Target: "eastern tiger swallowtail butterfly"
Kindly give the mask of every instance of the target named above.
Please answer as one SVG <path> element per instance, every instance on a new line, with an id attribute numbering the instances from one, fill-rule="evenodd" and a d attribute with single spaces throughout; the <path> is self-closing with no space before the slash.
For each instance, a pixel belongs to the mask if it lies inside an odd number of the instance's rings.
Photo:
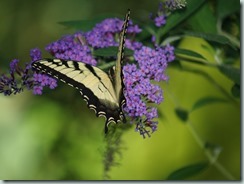
<path id="1" fill-rule="evenodd" d="M 93 109 L 98 117 L 102 116 L 106 118 L 105 129 L 106 134 L 108 130 L 108 125 L 112 122 L 118 123 L 119 121 L 125 122 L 125 117 L 123 111 L 123 106 L 125 105 L 124 88 L 122 66 L 124 51 L 125 35 L 127 30 L 129 19 L 130 11 L 129 9 L 126 15 L 120 36 L 120 38 L 116 62 L 115 67 L 109 71 L 112 71 L 113 75 L 109 75 L 97 67 L 92 66 L 84 63 L 70 60 L 54 59 L 44 59 L 38 60 L 32 63 L 32 67 L 36 70 L 42 73 L 47 74 L 58 79 L 63 82 L 79 90 L 83 98 L 87 102 L 87 106 L 91 109 Z"/>

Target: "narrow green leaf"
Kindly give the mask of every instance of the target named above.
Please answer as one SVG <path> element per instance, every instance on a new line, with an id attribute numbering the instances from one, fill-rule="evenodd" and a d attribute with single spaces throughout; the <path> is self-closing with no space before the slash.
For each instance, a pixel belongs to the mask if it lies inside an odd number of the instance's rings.
<path id="1" fill-rule="evenodd" d="M 118 47 L 112 46 L 112 47 L 97 49 L 93 51 L 93 55 L 98 56 L 108 57 L 111 56 L 116 56 L 116 55 L 118 51 Z"/>
<path id="2" fill-rule="evenodd" d="M 227 38 L 224 36 L 215 34 L 207 33 L 199 32 L 185 31 L 185 34 L 188 36 L 190 36 L 202 38 L 206 40 L 221 44 L 229 45 L 230 46 L 234 49 L 236 49 L 235 45 Z"/>
<path id="3" fill-rule="evenodd" d="M 86 31 L 90 31 L 96 24 L 97 23 L 101 21 L 103 19 L 99 19 L 95 20 L 77 20 L 69 21 L 57 22 L 60 24 L 68 28 L 72 28 L 76 30 L 80 30 L 86 32 Z"/>
<path id="4" fill-rule="evenodd" d="M 84 32 L 89 31 L 98 23 L 102 21 L 107 18 L 114 17 L 119 17 L 123 19 L 123 16 L 111 14 L 101 14 L 101 15 L 94 17 L 88 20 L 75 20 L 67 21 L 57 22 L 60 24 L 68 28 L 72 28 L 72 29 L 84 31 Z"/>
<path id="5" fill-rule="evenodd" d="M 217 0 L 217 13 L 219 18 L 223 18 L 235 12 L 240 11 L 240 1 L 235 0 L 233 1 L 225 1 L 223 4 L 223 0 Z"/>
<path id="6" fill-rule="evenodd" d="M 212 33 L 217 33 L 217 29 L 216 25 L 217 23 L 217 19 L 213 11 L 212 10 L 212 6 L 211 8 L 210 3 L 206 3 L 193 15 L 195 16 L 191 16 L 188 20 L 190 26 L 193 31 L 203 32 Z"/>
<path id="7" fill-rule="evenodd" d="M 186 122 L 188 119 L 188 114 L 189 114 L 187 110 L 181 108 L 177 108 L 176 107 L 175 112 L 179 119 L 180 119 L 184 122 Z"/>
<path id="8" fill-rule="evenodd" d="M 215 103 L 219 103 L 226 102 L 228 101 L 222 98 L 214 97 L 204 97 L 196 101 L 194 105 L 192 106 L 192 110 L 190 111 L 193 111 L 205 106 L 208 105 Z"/>
<path id="9" fill-rule="evenodd" d="M 205 1 L 206 0 L 188 0 L 186 8 L 177 11 L 170 15 L 167 20 L 167 24 L 159 31 L 159 35 L 162 36 L 167 33 L 173 28 L 178 25 L 185 20 L 195 12 Z"/>
<path id="10" fill-rule="evenodd" d="M 218 67 L 221 73 L 222 73 L 231 80 L 235 83 L 239 85 L 240 87 L 240 78 L 241 72 L 240 74 L 240 69 L 232 67 L 233 66 L 225 65 L 219 65 Z"/>
<path id="11" fill-rule="evenodd" d="M 188 56 L 195 57 L 201 59 L 205 59 L 202 55 L 198 53 L 191 50 L 185 49 L 175 48 L 175 54 L 183 54 Z"/>
<path id="12" fill-rule="evenodd" d="M 111 47 L 103 48 L 94 50 L 93 53 L 93 55 L 97 56 L 108 57 L 113 56 L 117 56 L 118 48 L 119 47 L 112 46 Z M 129 49 L 125 48 L 125 55 L 133 55 L 133 51 Z"/>
<path id="13" fill-rule="evenodd" d="M 211 8 L 210 3 L 205 3 L 195 14 L 188 19 L 189 24 L 191 27 L 193 31 L 202 32 L 213 33 L 217 33 L 217 28 L 216 26 L 217 22 L 217 18 L 213 11 L 212 10 L 212 6 Z"/>
<path id="14" fill-rule="evenodd" d="M 240 85 L 236 84 L 235 83 L 231 89 L 232 95 L 237 98 L 240 98 Z"/>
<path id="15" fill-rule="evenodd" d="M 202 163 L 198 163 L 186 166 L 179 169 L 178 169 L 170 174 L 167 178 L 167 180 L 180 180 L 185 179 L 200 173 L 201 172 L 209 166 L 208 162 L 200 162 Z"/>

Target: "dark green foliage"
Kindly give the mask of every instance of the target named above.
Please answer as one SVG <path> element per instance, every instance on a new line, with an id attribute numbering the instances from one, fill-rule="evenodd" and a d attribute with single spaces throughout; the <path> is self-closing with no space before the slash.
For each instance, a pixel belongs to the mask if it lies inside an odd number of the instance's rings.
<path id="1" fill-rule="evenodd" d="M 192 36 L 202 38 L 208 41 L 220 44 L 225 45 L 225 44 L 230 46 L 235 49 L 236 49 L 236 47 L 229 39 L 224 36 L 216 34 L 207 33 L 201 32 L 196 32 L 186 31 L 185 34 L 189 36 Z"/>
<path id="2" fill-rule="evenodd" d="M 176 107 L 175 112 L 179 119 L 180 119 L 184 122 L 186 122 L 188 119 L 189 114 L 187 110 L 181 108 L 177 108 Z"/>
<path id="3" fill-rule="evenodd" d="M 181 180 L 188 179 L 188 178 L 200 173 L 204 170 L 207 169 L 208 165 L 209 165 L 208 162 L 201 162 L 199 163 L 198 163 L 182 167 L 183 168 L 178 169 L 170 174 L 167 178 L 167 180 Z"/>
<path id="4" fill-rule="evenodd" d="M 93 55 L 97 56 L 108 57 L 116 57 L 117 51 L 118 53 L 118 48 L 116 47 L 110 47 L 106 48 L 103 48 L 97 49 L 93 51 Z M 125 55 L 133 55 L 133 51 L 129 49 L 126 48 L 125 51 Z"/>
<path id="5" fill-rule="evenodd" d="M 225 103 L 229 102 L 225 99 L 216 97 L 204 97 L 202 98 L 195 102 L 195 103 L 192 107 L 191 111 L 193 111 L 206 106 L 206 105 L 210 105 L 211 104 L 225 102 Z"/>
<path id="6" fill-rule="evenodd" d="M 222 73 L 231 80 L 235 83 L 239 85 L 240 85 L 240 69 L 232 67 L 233 66 L 225 65 L 219 65 L 218 67 L 221 73 Z"/>
<path id="7" fill-rule="evenodd" d="M 163 28 L 158 31 L 160 31 L 159 35 L 163 36 L 168 33 L 169 33 L 171 29 L 176 28 L 174 27 L 178 26 L 184 21 L 195 13 L 198 9 L 198 8 L 202 6 L 205 1 L 206 0 L 197 0 L 199 1 L 192 0 L 188 0 L 187 3 L 187 7 L 184 9 L 177 11 L 168 18 L 167 23 Z"/>

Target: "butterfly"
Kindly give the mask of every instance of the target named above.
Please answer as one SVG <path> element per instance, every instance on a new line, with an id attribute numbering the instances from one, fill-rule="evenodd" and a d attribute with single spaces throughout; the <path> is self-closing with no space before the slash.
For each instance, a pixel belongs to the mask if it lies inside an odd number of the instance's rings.
<path id="1" fill-rule="evenodd" d="M 106 118 L 105 129 L 106 134 L 108 130 L 108 125 L 112 122 L 117 123 L 126 121 L 125 116 L 123 112 L 123 108 L 126 103 L 124 95 L 124 88 L 125 88 L 123 80 L 122 64 L 123 64 L 125 37 L 128 25 L 130 13 L 129 9 L 125 17 L 121 33 L 120 34 L 120 38 L 116 62 L 114 67 L 110 68 L 110 73 L 108 74 L 102 70 L 97 67 L 81 62 L 74 61 L 70 60 L 54 59 L 41 59 L 36 61 L 32 63 L 32 67 L 38 72 L 44 73 L 61 81 L 77 89 L 80 93 L 83 98 L 87 103 L 88 108 L 93 109 L 98 117 L 102 116 Z"/>

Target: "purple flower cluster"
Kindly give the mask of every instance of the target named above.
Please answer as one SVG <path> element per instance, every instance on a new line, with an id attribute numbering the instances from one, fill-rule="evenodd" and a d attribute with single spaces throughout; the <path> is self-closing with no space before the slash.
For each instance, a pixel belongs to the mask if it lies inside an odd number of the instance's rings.
<path id="1" fill-rule="evenodd" d="M 146 133 L 149 137 L 149 131 L 145 128 L 150 127 L 153 133 L 157 128 L 157 122 L 153 121 L 153 119 L 158 117 L 157 109 L 148 105 L 149 103 L 153 103 L 160 104 L 163 100 L 163 94 L 161 89 L 159 86 L 152 83 L 153 80 L 158 81 L 164 81 L 169 78 L 164 73 L 168 63 L 174 59 L 173 47 L 168 45 L 163 48 L 157 47 L 159 48 L 154 49 L 144 46 L 134 52 L 134 58 L 138 64 L 128 64 L 123 67 L 124 79 L 125 86 L 126 90 L 125 92 L 126 102 L 126 106 L 124 109 L 128 116 L 135 120 L 137 125 L 136 129 L 144 138 Z"/>
<path id="2" fill-rule="evenodd" d="M 117 18 L 108 18 L 110 19 L 106 19 L 100 23 L 99 23 L 90 31 L 85 34 L 85 37 L 88 44 L 94 48 L 102 48 L 112 46 L 118 46 L 118 38 L 120 37 L 116 36 L 117 33 L 117 35 L 121 32 L 122 24 L 123 26 L 123 21 Z M 127 34 L 136 34 L 140 32 L 141 32 L 141 30 L 137 25 L 133 25 L 132 21 L 129 21 L 128 29 L 127 30 Z M 129 40 L 126 41 L 129 42 Z"/>
<path id="3" fill-rule="evenodd" d="M 32 87 L 32 83 L 30 81 L 30 76 L 28 70 L 29 69 L 22 69 L 22 68 L 18 66 L 19 60 L 15 59 L 11 61 L 10 64 L 9 76 L 2 74 L 0 77 L 0 93 L 2 93 L 6 96 L 8 96 L 12 94 L 16 94 L 21 92 L 23 91 L 23 87 L 25 86 L 30 89 Z"/>
<path id="4" fill-rule="evenodd" d="M 156 15 L 154 17 L 152 13 L 151 12 L 150 17 L 154 22 L 154 24 L 158 27 L 160 27 L 166 24 L 166 19 L 167 17 L 165 8 L 164 3 L 165 2 L 160 2 L 159 5 L 158 10 Z"/>
<path id="5" fill-rule="evenodd" d="M 51 89 L 53 89 L 57 87 L 57 83 L 56 79 L 54 79 L 44 74 L 41 74 L 34 72 L 32 77 L 33 87 L 33 94 L 37 95 L 41 95 L 44 87 L 48 86 Z M 33 62 L 42 58 L 41 53 L 42 52 L 38 49 L 32 49 L 30 53 L 30 58 L 31 56 L 32 62 Z"/>
<path id="6" fill-rule="evenodd" d="M 96 24 L 96 26 L 90 31 L 84 33 L 80 32 L 72 35 L 68 35 L 63 37 L 59 40 L 50 44 L 45 49 L 56 58 L 68 60 L 81 61 L 85 63 L 90 64 L 96 66 L 98 61 L 94 58 L 92 54 L 92 50 L 100 48 L 104 48 L 112 46 L 118 46 L 118 40 L 122 25 L 123 25 L 123 21 L 117 18 L 110 18 L 106 19 L 100 23 Z M 135 34 L 141 32 L 141 29 L 137 25 L 133 25 L 132 21 L 129 21 L 129 26 L 127 32 L 129 34 Z M 140 47 L 142 45 L 136 41 L 126 40 L 126 45 L 128 45 L 128 48 L 133 49 Z"/>
<path id="7" fill-rule="evenodd" d="M 57 85 L 57 81 L 54 79 L 43 74 L 38 74 L 32 71 L 31 64 L 30 66 L 31 63 L 26 64 L 24 69 L 19 66 L 19 60 L 15 59 L 10 62 L 10 76 L 2 75 L 0 77 L 0 93 L 2 93 L 7 96 L 11 95 L 12 94 L 16 94 L 22 92 L 25 87 L 29 90 L 33 90 L 33 93 L 38 95 L 42 94 L 43 87 L 48 85 L 50 89 L 54 89 Z M 41 53 L 39 49 L 32 49 L 30 53 L 31 59 L 32 57 L 32 62 L 36 60 L 41 59 Z"/>
<path id="8" fill-rule="evenodd" d="M 165 81 L 169 79 L 165 73 L 168 63 L 174 60 L 174 49 L 172 46 L 168 45 L 164 47 L 160 47 L 155 44 L 155 48 L 152 48 L 145 46 L 140 42 L 135 41 L 134 38 L 142 30 L 130 20 L 126 36 L 125 47 L 134 51 L 133 58 L 125 58 L 128 63 L 124 63 L 123 71 L 124 75 L 126 105 L 124 109 L 126 115 L 130 117 L 132 123 L 136 123 L 136 129 L 144 137 L 157 130 L 157 123 L 154 119 L 158 117 L 157 108 L 148 105 L 152 103 L 159 104 L 163 101 L 163 93 L 161 88 L 152 82 L 155 81 Z M 110 18 L 98 23 L 91 31 L 85 32 L 79 32 L 72 35 L 67 35 L 56 41 L 49 44 L 46 49 L 51 55 L 57 58 L 87 63 L 95 66 L 101 61 L 107 60 L 103 57 L 93 56 L 93 51 L 100 48 L 104 48 L 112 46 L 118 46 L 119 36 L 123 22 L 123 21 L 117 18 Z M 30 55 L 32 61 L 26 65 L 25 69 L 21 69 L 18 65 L 18 60 L 13 60 L 10 65 L 10 77 L 3 75 L 0 78 L 0 93 L 7 95 L 19 93 L 25 87 L 33 91 L 34 94 L 42 94 L 43 88 L 46 87 L 53 89 L 57 86 L 57 81 L 49 76 L 32 71 L 31 67 L 31 63 L 42 58 L 41 53 L 39 49 L 32 49 Z M 161 26 L 166 23 L 164 14 L 155 18 L 156 25 Z M 18 82 L 16 79 L 16 73 L 20 78 L 20 86 L 18 86 Z M 162 4 L 160 10 L 162 10 Z"/>
<path id="9" fill-rule="evenodd" d="M 16 81 L 11 77 L 5 76 L 7 75 L 2 75 L 0 78 L 0 93 L 2 93 L 6 96 L 8 96 L 12 94 L 16 94 L 21 92 L 22 90 L 22 88 L 18 87 Z"/>
<path id="10" fill-rule="evenodd" d="M 167 80 L 168 78 L 164 73 L 168 63 L 174 59 L 173 47 L 169 46 L 169 45 L 163 48 L 159 47 L 154 49 L 144 46 L 141 42 L 132 41 L 131 36 L 135 36 L 136 34 L 141 32 L 141 30 L 137 25 L 133 25 L 130 20 L 127 32 L 127 38 L 130 37 L 130 39 L 126 39 L 125 46 L 134 51 L 134 58 L 138 64 L 126 64 L 123 69 L 124 75 L 124 81 L 126 89 L 125 91 L 126 103 L 125 111 L 132 120 L 132 122 L 136 122 L 137 126 L 136 130 L 139 130 L 142 135 L 145 136 L 145 134 L 149 135 L 149 131 L 145 127 L 150 127 L 153 133 L 157 127 L 157 122 L 152 120 L 158 116 L 156 108 L 148 106 L 148 103 L 153 103 L 160 104 L 163 99 L 162 91 L 160 87 L 152 83 L 152 80 L 159 81 Z M 115 18 L 110 18 L 98 23 L 91 31 L 83 33 L 77 33 L 73 35 L 69 35 L 64 37 L 59 40 L 48 45 L 46 48 L 53 56 L 63 59 L 70 59 L 84 62 L 90 64 L 95 65 L 99 62 L 98 58 L 94 58 L 92 55 L 92 50 L 114 46 L 118 46 L 119 36 L 123 22 L 122 20 Z"/>
<path id="11" fill-rule="evenodd" d="M 77 33 L 77 34 L 65 36 L 59 40 L 50 44 L 46 47 L 46 50 L 56 58 L 67 60 L 81 61 L 88 64 L 95 65 L 97 64 L 97 62 L 92 56 L 91 50 L 88 46 L 84 44 L 82 38 L 84 37 L 82 33 Z"/>
<path id="12" fill-rule="evenodd" d="M 57 87 L 57 81 L 54 79 L 44 74 L 41 74 L 35 73 L 34 72 L 33 79 L 35 85 L 33 87 L 33 93 L 39 95 L 41 95 L 43 90 L 43 87 L 47 86 L 51 89 L 53 89 Z"/>
<path id="13" fill-rule="evenodd" d="M 159 5 L 158 10 L 156 16 L 153 17 L 152 14 L 150 16 L 152 20 L 153 18 L 154 24 L 158 27 L 160 27 L 166 24 L 166 19 L 170 12 L 185 7 L 186 3 L 186 1 L 184 0 L 167 0 L 163 2 L 160 2 Z"/>

